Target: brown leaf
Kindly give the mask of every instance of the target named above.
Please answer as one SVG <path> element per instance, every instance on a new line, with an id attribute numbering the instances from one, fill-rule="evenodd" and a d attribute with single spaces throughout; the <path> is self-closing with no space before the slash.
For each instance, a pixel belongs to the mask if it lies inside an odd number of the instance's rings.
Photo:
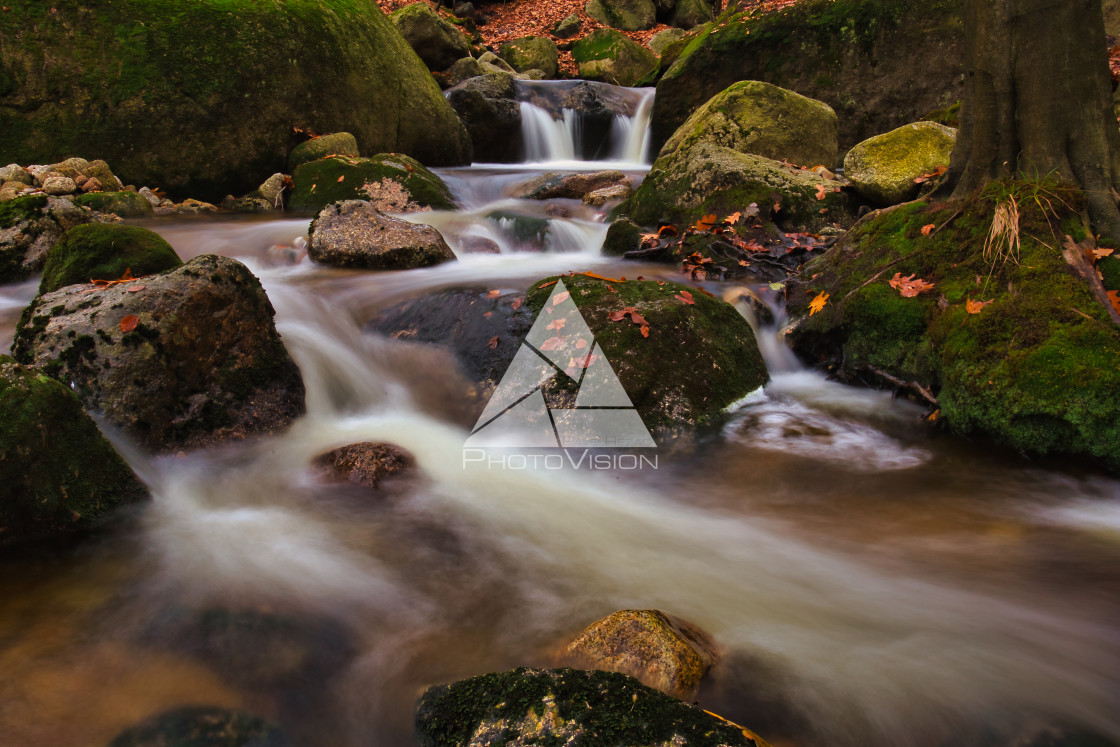
<path id="1" fill-rule="evenodd" d="M 650 329 L 649 325 L 643 324 L 640 328 L 641 333 L 644 338 L 648 338 Z"/>
<path id="2" fill-rule="evenodd" d="M 556 318 L 546 326 L 546 329 L 556 331 L 558 331 L 565 326 L 567 319 L 565 318 Z"/>
<path id="3" fill-rule="evenodd" d="M 1120 313 L 1120 296 L 1116 290 L 1107 290 L 1107 296 L 1114 309 L 1118 313 Z"/>
<path id="4" fill-rule="evenodd" d="M 685 290 L 680 292 L 679 294 L 674 295 L 674 298 L 688 305 L 695 305 L 695 302 L 692 295 L 689 291 Z"/>
<path id="5" fill-rule="evenodd" d="M 1102 258 L 1112 255 L 1115 250 L 1111 248 L 1098 247 L 1091 250 L 1096 260 L 1104 259 Z"/>
<path id="6" fill-rule="evenodd" d="M 548 339 L 541 345 L 540 350 L 546 352 L 558 349 L 564 345 L 566 337 L 555 336 Z"/>
<path id="7" fill-rule="evenodd" d="M 489 340 L 488 345 L 489 350 L 493 350 L 497 348 L 499 343 L 499 336 L 494 336 Z"/>
<path id="8" fill-rule="evenodd" d="M 818 184 L 816 188 L 816 200 L 823 200 L 827 195 L 829 191 L 823 184 Z"/>
<path id="9" fill-rule="evenodd" d="M 965 304 L 967 313 L 970 314 L 979 314 L 985 306 L 993 302 L 993 300 L 983 301 L 975 301 L 971 299 L 967 299 Z"/>
<path id="10" fill-rule="evenodd" d="M 488 292 L 486 297 L 492 299 L 500 296 L 501 290 L 495 289 Z"/>
<path id="11" fill-rule="evenodd" d="M 126 289 L 126 292 L 134 293 L 142 291 L 146 289 L 146 286 L 140 285 L 134 285 Z"/>
<path id="12" fill-rule="evenodd" d="M 916 278 L 913 274 L 903 277 L 900 272 L 896 272 L 893 278 L 889 281 L 889 285 L 897 290 L 904 297 L 915 297 L 920 293 L 932 289 L 935 285 L 920 278 Z"/>
<path id="13" fill-rule="evenodd" d="M 125 315 L 120 322 L 120 327 L 123 333 L 127 333 L 132 331 L 137 327 L 139 319 L 136 315 Z"/>
<path id="14" fill-rule="evenodd" d="M 921 231 L 922 236 L 929 236 L 931 231 L 935 228 L 935 224 L 925 224 L 927 225 L 922 226 Z"/>

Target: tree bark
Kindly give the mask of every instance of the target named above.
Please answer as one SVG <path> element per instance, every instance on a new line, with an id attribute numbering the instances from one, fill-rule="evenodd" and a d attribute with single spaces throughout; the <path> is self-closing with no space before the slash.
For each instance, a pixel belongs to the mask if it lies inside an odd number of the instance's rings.
<path id="1" fill-rule="evenodd" d="M 1120 210 L 1117 206 L 1120 186 L 1120 131 L 1114 114 L 1101 0 L 965 0 L 965 52 L 968 63 L 960 127 L 946 185 L 954 197 L 964 197 L 991 179 L 1015 175 L 1030 179 L 1055 174 L 1085 190 L 1091 224 L 1099 234 L 1120 240 Z"/>

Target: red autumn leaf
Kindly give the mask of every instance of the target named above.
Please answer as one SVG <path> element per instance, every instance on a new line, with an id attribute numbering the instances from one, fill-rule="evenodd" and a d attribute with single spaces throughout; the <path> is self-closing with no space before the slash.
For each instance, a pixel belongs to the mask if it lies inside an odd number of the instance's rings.
<path id="1" fill-rule="evenodd" d="M 565 345 L 566 337 L 554 336 L 545 341 L 541 346 L 539 350 L 546 352 L 555 350 Z"/>
<path id="2" fill-rule="evenodd" d="M 913 274 L 903 277 L 900 272 L 896 272 L 893 278 L 889 281 L 889 285 L 898 290 L 903 297 L 915 297 L 920 293 L 932 289 L 935 285 L 920 278 L 915 278 Z"/>
<path id="3" fill-rule="evenodd" d="M 552 300 L 552 305 L 556 306 L 566 300 L 570 297 L 570 292 L 565 291 L 555 295 Z"/>
<path id="4" fill-rule="evenodd" d="M 642 325 L 647 325 L 648 323 L 644 318 L 644 317 L 635 311 L 631 311 L 630 314 L 631 320 L 635 323 Z"/>
<path id="5" fill-rule="evenodd" d="M 613 311 L 609 313 L 609 317 L 610 321 L 621 321 L 627 315 L 628 311 L 624 310 L 618 311 Z"/>
<path id="6" fill-rule="evenodd" d="M 616 293 L 616 289 L 611 285 L 609 283 L 605 285 L 610 293 Z"/>
<path id="7" fill-rule="evenodd" d="M 537 285 L 538 289 L 542 289 L 551 286 L 559 282 L 554 280 L 554 281 L 547 282 L 542 284 L 538 286 Z"/>
<path id="8" fill-rule="evenodd" d="M 575 349 L 582 349 L 586 348 L 588 343 L 584 338 L 578 338 L 575 344 Z"/>
<path id="9" fill-rule="evenodd" d="M 494 336 L 489 340 L 488 345 L 489 350 L 493 350 L 497 348 L 499 343 L 499 336 Z"/>
<path id="10" fill-rule="evenodd" d="M 822 200 L 826 197 L 828 193 L 828 189 L 822 184 L 818 184 L 816 188 L 816 196 L 815 194 L 817 200 Z"/>
<path id="11" fill-rule="evenodd" d="M 681 301 L 686 304 L 691 305 L 695 304 L 692 294 L 689 291 L 685 290 L 674 296 L 676 299 Z"/>
<path id="12" fill-rule="evenodd" d="M 120 327 L 123 333 L 127 333 L 132 331 L 137 327 L 139 319 L 136 315 L 127 315 L 120 320 Z"/>
<path id="13" fill-rule="evenodd" d="M 520 297 L 518 297 L 513 299 L 511 306 L 513 310 L 518 310 L 521 306 L 524 300 Z"/>
<path id="14" fill-rule="evenodd" d="M 922 226 L 921 231 L 922 236 L 929 236 L 931 232 L 935 227 L 935 224 L 925 224 L 927 225 Z"/>

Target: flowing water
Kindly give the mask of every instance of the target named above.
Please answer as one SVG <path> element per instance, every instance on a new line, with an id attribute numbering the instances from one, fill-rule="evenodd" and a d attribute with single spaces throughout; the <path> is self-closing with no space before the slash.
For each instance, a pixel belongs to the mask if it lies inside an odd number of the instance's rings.
<path id="1" fill-rule="evenodd" d="M 1002 745 L 1040 725 L 1068 723 L 1120 739 L 1120 485 L 1112 478 L 1045 466 L 932 433 L 918 422 L 919 410 L 886 394 L 843 387 L 804 369 L 786 351 L 775 328 L 757 329 L 774 381 L 734 407 L 721 431 L 659 455 L 657 470 L 506 471 L 462 462 L 462 444 L 479 410 L 446 352 L 365 332 L 362 325 L 379 309 L 438 289 L 466 285 L 523 291 L 535 278 L 573 270 L 677 279 L 671 267 L 636 265 L 600 257 L 603 213 L 568 200 L 540 206 L 504 197 L 510 184 L 559 166 L 544 164 L 446 170 L 462 211 L 413 216 L 440 227 L 461 261 L 404 272 L 355 272 L 316 266 L 302 256 L 307 220 L 180 221 L 154 224 L 184 258 L 212 251 L 237 257 L 261 278 L 276 309 L 278 327 L 308 386 L 308 413 L 282 436 L 208 451 L 152 457 L 110 432 L 154 497 L 114 531 L 70 553 L 3 560 L 0 578 L 0 745 L 103 745 L 119 731 L 154 713 L 189 703 L 243 708 L 281 722 L 299 745 L 410 746 L 412 706 L 425 685 L 522 665 L 545 665 L 565 637 L 618 608 L 658 608 L 699 624 L 719 642 L 724 655 L 698 697 L 704 706 L 749 726 L 778 745 Z M 310 463 L 323 450 L 367 439 L 391 441 L 416 455 L 418 471 L 376 492 L 325 483 Z M 0 304 L 6 342 L 34 283 L 4 288 Z M 643 153 L 644 122 L 620 122 L 616 154 Z M 511 216 L 540 218 L 543 237 L 528 241 L 511 227 Z M 707 284 L 731 300 L 766 288 Z M 498 253 L 467 253 L 471 237 L 493 241 Z M 639 178 L 648 166 L 630 159 L 624 169 Z M 575 154 L 546 148 L 542 134 L 529 152 Z M 576 162 L 562 168 L 598 169 L 601 163 Z M 557 125 L 547 137 L 577 132 Z"/>

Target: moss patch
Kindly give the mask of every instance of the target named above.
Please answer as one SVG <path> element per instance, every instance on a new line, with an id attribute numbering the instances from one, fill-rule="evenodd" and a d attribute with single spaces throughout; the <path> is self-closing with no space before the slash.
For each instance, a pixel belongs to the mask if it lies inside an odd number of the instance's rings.
<path id="1" fill-rule="evenodd" d="M 158 273 L 181 266 L 182 261 L 167 242 L 155 232 L 139 227 L 114 224 L 85 224 L 69 229 L 49 252 L 39 289 L 41 295 L 68 285 L 86 283 L 94 279 L 113 280 L 122 277 L 127 269 L 135 277 Z"/>
<path id="2" fill-rule="evenodd" d="M 300 165 L 293 175 L 293 189 L 288 205 L 290 209 L 302 212 L 314 212 L 331 203 L 343 200 L 369 200 L 371 196 L 366 185 L 376 185 L 386 180 L 399 184 L 417 206 L 443 210 L 454 209 L 454 204 L 449 190 L 441 179 L 414 159 L 398 154 L 381 154 L 370 158 L 327 157 Z"/>
<path id="3" fill-rule="evenodd" d="M 75 204 L 90 208 L 95 211 L 117 215 L 124 218 L 141 218 L 153 215 L 153 208 L 147 199 L 140 194 L 129 192 L 98 192 L 78 196 L 73 200 Z"/>

